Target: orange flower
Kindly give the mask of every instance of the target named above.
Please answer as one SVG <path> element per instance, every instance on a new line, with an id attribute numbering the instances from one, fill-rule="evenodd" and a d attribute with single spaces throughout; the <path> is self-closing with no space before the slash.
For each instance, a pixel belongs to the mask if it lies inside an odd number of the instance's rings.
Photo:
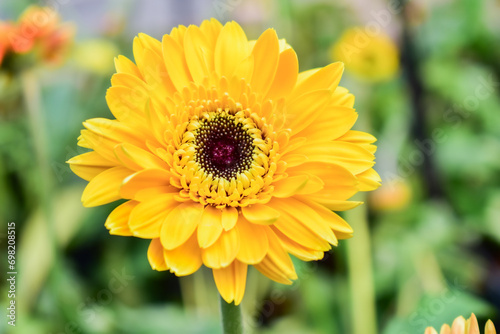
<path id="1" fill-rule="evenodd" d="M 370 194 L 370 200 L 372 207 L 379 211 L 396 211 L 404 208 L 408 205 L 411 200 L 412 196 L 412 191 L 410 186 L 405 180 L 402 179 L 398 180 L 391 180 L 385 183 L 377 190 Z"/>
<path id="2" fill-rule="evenodd" d="M 65 24 L 60 24 L 60 18 L 57 12 L 48 7 L 29 6 L 20 17 L 17 24 L 8 35 L 9 41 L 14 52 L 23 54 L 32 51 L 37 52 L 42 59 L 49 62 L 58 62 L 66 52 L 74 33 L 74 29 L 71 25 Z"/>
<path id="3" fill-rule="evenodd" d="M 10 32 L 12 28 L 11 24 L 10 24 L 6 22 L 0 22 L 0 66 L 2 63 L 3 59 L 5 55 L 9 50 L 10 48 L 10 44 L 8 38 L 9 32 Z"/>

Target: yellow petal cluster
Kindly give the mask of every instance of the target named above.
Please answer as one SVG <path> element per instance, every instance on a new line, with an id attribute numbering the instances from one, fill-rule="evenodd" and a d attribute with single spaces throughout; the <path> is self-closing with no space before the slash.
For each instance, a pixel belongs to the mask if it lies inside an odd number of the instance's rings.
<path id="1" fill-rule="evenodd" d="M 477 334 L 481 334 L 476 316 L 473 312 L 469 319 L 465 320 L 462 316 L 457 317 L 453 322 L 451 327 L 445 323 L 441 328 L 439 334 Z M 488 320 L 485 326 L 484 334 L 496 334 L 496 330 L 494 325 L 492 321 Z M 425 334 L 438 334 L 438 332 L 433 327 L 429 327 L 425 330 Z"/>

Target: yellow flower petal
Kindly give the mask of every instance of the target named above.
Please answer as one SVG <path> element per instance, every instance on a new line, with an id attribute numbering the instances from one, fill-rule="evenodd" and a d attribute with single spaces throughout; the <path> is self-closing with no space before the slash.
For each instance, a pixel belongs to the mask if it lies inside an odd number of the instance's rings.
<path id="1" fill-rule="evenodd" d="M 185 52 L 187 65 L 194 81 L 201 84 L 205 78 L 209 78 L 214 70 L 214 51 L 213 49 L 214 45 L 210 45 L 210 43 L 201 29 L 196 26 L 192 25 L 187 28 L 187 30 L 184 39 Z"/>
<path id="2" fill-rule="evenodd" d="M 143 58 L 144 53 L 146 49 L 145 49 L 138 36 L 136 36 L 133 41 L 133 52 L 135 63 L 136 63 L 138 68 L 142 75 L 144 72 L 144 67 L 146 66 L 146 62 Z"/>
<path id="3" fill-rule="evenodd" d="M 367 133 L 359 131 L 350 130 L 342 136 L 338 138 L 339 141 L 343 141 L 353 143 L 358 145 L 373 154 L 376 152 L 377 147 L 371 144 L 377 141 L 375 137 Z"/>
<path id="4" fill-rule="evenodd" d="M 138 133 L 131 128 L 115 120 L 110 120 L 102 118 L 95 118 L 85 121 L 83 124 L 94 136 L 95 141 L 92 147 L 95 151 L 98 147 L 97 146 L 109 145 L 111 150 L 114 148 L 115 144 L 126 142 L 133 144 L 143 149 L 147 149 L 144 139 L 144 135 Z"/>
<path id="5" fill-rule="evenodd" d="M 137 76 L 139 78 L 141 78 L 141 74 L 138 68 L 131 60 L 124 56 L 120 55 L 114 59 L 115 65 L 115 66 L 117 73 L 125 73 Z"/>
<path id="6" fill-rule="evenodd" d="M 324 239 L 320 237 L 313 231 L 309 227 L 305 225 L 300 221 L 288 214 L 282 213 L 281 217 L 278 221 L 273 224 L 273 230 L 277 229 L 279 231 L 293 241 L 305 247 L 318 251 L 328 251 L 331 247 L 328 242 Z"/>
<path id="7" fill-rule="evenodd" d="M 265 258 L 258 264 L 254 265 L 256 269 L 269 278 L 279 283 L 286 284 L 291 284 L 293 279 L 298 279 L 292 262 L 289 256 L 283 248 L 278 238 L 271 229 L 266 229 L 266 234 L 269 241 L 269 251 Z"/>
<path id="8" fill-rule="evenodd" d="M 324 182 L 318 177 L 313 175 L 302 174 L 300 175 L 294 175 L 280 181 L 273 183 L 274 188 L 273 195 L 274 197 L 283 198 L 290 197 L 299 194 L 308 194 L 315 193 L 321 190 L 324 186 Z"/>
<path id="9" fill-rule="evenodd" d="M 85 207 L 91 207 L 106 204 L 117 200 L 121 198 L 119 191 L 121 184 L 126 177 L 133 173 L 132 171 L 123 167 L 113 167 L 99 174 L 92 179 L 86 187 L 82 195 L 82 202 Z"/>
<path id="10" fill-rule="evenodd" d="M 308 127 L 322 113 L 328 105 L 328 103 L 331 98 L 331 91 L 327 90 L 316 90 L 303 95 L 298 99 L 290 101 L 287 105 L 288 116 L 287 117 L 287 126 L 292 130 L 292 134 L 295 134 Z"/>
<path id="11" fill-rule="evenodd" d="M 303 172 L 310 173 L 320 178 L 324 183 L 323 189 L 318 192 L 307 196 L 314 200 L 317 198 L 322 198 L 325 196 L 332 200 L 338 200 L 343 201 L 351 197 L 358 192 L 358 181 L 354 175 L 350 171 L 343 167 L 335 164 L 330 164 L 319 162 L 307 162 L 295 167 L 289 169 L 290 173 L 299 174 Z"/>
<path id="12" fill-rule="evenodd" d="M 424 333 L 425 334 L 438 334 L 435 329 L 431 327 L 427 327 Z"/>
<path id="13" fill-rule="evenodd" d="M 238 222 L 237 227 L 240 237 L 240 246 L 237 255 L 237 259 L 242 262 L 248 264 L 255 264 L 260 262 L 265 256 L 269 247 L 266 230 L 268 227 L 250 223 L 244 219 L 240 219 Z"/>
<path id="14" fill-rule="evenodd" d="M 241 211 L 244 217 L 250 222 L 255 224 L 264 225 L 268 225 L 273 223 L 279 218 L 280 214 L 278 211 L 273 208 L 263 204 L 256 204 L 248 206 L 242 208 Z"/>
<path id="15" fill-rule="evenodd" d="M 159 238 L 162 227 L 169 213 L 176 208 L 180 204 L 174 199 L 174 195 L 170 194 L 165 194 L 144 202 L 139 203 L 131 212 L 129 220 L 129 226 L 134 236 L 142 238 Z"/>
<path id="16" fill-rule="evenodd" d="M 169 96 L 175 93 L 176 89 L 168 73 L 163 60 L 163 55 L 146 49 L 143 55 L 144 62 L 143 75 L 145 83 L 147 83 L 148 94 L 152 101 L 161 105 L 165 100 L 165 96 Z"/>
<path id="17" fill-rule="evenodd" d="M 171 174 L 165 170 L 159 169 L 145 169 L 147 170 L 142 170 L 131 175 L 124 179 L 120 189 L 120 195 L 124 198 L 137 198 L 137 193 L 148 188 L 162 186 L 169 187 Z"/>
<path id="18" fill-rule="evenodd" d="M 231 78 L 235 70 L 240 64 L 245 59 L 249 56 L 250 52 L 249 53 L 248 41 L 246 36 L 240 25 L 233 21 L 225 24 L 220 33 L 215 48 L 214 55 L 215 71 L 219 77 L 225 76 L 227 78 Z"/>
<path id="19" fill-rule="evenodd" d="M 323 221 L 327 223 L 327 225 L 335 231 L 348 234 L 354 233 L 352 227 L 342 218 L 337 214 L 331 211 L 325 207 L 317 203 L 312 200 L 306 199 L 302 199 L 301 203 L 302 203 L 314 211 L 317 215 L 321 217 Z"/>
<path id="20" fill-rule="evenodd" d="M 293 49 L 288 49 L 280 53 L 278 65 L 274 79 L 270 88 L 267 95 L 269 98 L 276 99 L 288 95 L 292 90 L 297 80 L 298 72 L 298 59 L 296 54 Z"/>
<path id="21" fill-rule="evenodd" d="M 178 43 L 182 48 L 183 46 L 185 34 L 187 30 L 187 27 L 183 25 L 180 25 L 177 27 L 172 28 L 172 29 L 169 35 L 173 38 L 174 41 Z"/>
<path id="22" fill-rule="evenodd" d="M 281 215 L 285 215 L 288 217 L 287 221 L 290 221 L 292 218 L 316 234 L 315 240 L 319 240 L 324 239 L 333 245 L 337 245 L 337 239 L 329 226 L 320 215 L 317 214 L 309 205 L 297 200 L 294 198 L 280 199 L 282 198 L 274 198 L 268 203 L 281 212 Z M 286 234 L 283 228 L 283 222 L 279 222 L 282 224 L 276 224 L 276 227 Z M 317 249 L 312 245 L 306 245 L 306 246 Z M 300 243 L 300 240 L 293 239 Z"/>
<path id="23" fill-rule="evenodd" d="M 313 232 L 317 234 L 317 238 L 322 238 L 329 242 L 330 244 L 337 245 L 338 241 L 329 225 L 320 214 L 315 211 L 322 206 L 316 206 L 314 210 L 311 206 L 312 202 L 302 202 L 292 198 L 282 199 L 274 198 L 268 203 L 271 205 L 278 210 L 279 210 L 282 215 L 285 213 L 293 217 Z"/>
<path id="24" fill-rule="evenodd" d="M 226 90 L 236 96 L 239 95 L 236 91 L 240 85 L 235 84 L 235 80 L 242 80 L 243 77 L 246 80 L 250 80 L 255 67 L 255 62 L 254 55 L 252 54 L 241 61 L 235 68 L 232 74 L 232 84 Z"/>
<path id="25" fill-rule="evenodd" d="M 292 94 L 298 98 L 302 95 L 316 90 L 325 90 L 323 89 L 335 90 L 335 89 L 340 81 L 344 68 L 344 64 L 340 62 L 336 62 L 315 71 L 313 70 L 307 73 L 299 74 L 297 84 Z"/>
<path id="26" fill-rule="evenodd" d="M 223 268 L 229 266 L 233 262 L 237 255 L 239 250 L 240 244 L 240 236 L 237 229 L 233 228 L 232 230 L 227 231 L 223 231 L 218 239 L 214 244 L 207 248 L 202 250 L 202 254 L 203 264 L 210 268 L 217 268 L 215 269 Z"/>
<path id="27" fill-rule="evenodd" d="M 306 137 L 308 142 L 308 143 L 323 142 L 334 140 L 345 134 L 355 123 L 358 116 L 354 109 L 333 105 L 325 107 L 324 112 L 318 114 L 316 120 L 295 135 L 299 137 Z"/>
<path id="28" fill-rule="evenodd" d="M 357 201 L 344 201 L 334 200 L 327 196 L 315 196 L 314 201 L 330 210 L 335 211 L 344 211 L 352 209 L 364 203 L 363 202 Z M 300 200 L 311 199 L 309 195 L 307 196 L 296 196 L 296 198 Z"/>
<path id="29" fill-rule="evenodd" d="M 187 202 L 179 205 L 170 211 L 161 229 L 161 241 L 164 248 L 170 250 L 177 248 L 187 241 L 191 237 L 198 226 L 203 212 L 203 208 L 200 204 Z"/>
<path id="30" fill-rule="evenodd" d="M 149 152 L 134 145 L 127 143 L 123 143 L 114 147 L 114 151 L 116 156 L 118 160 L 131 169 L 139 170 L 146 169 L 160 169 L 168 170 L 169 166 L 163 161 L 156 156 Z"/>
<path id="31" fill-rule="evenodd" d="M 201 25 L 200 24 L 200 28 L 204 33 L 211 47 L 211 50 L 214 50 L 219 35 L 222 28 L 222 24 L 217 20 L 215 18 L 211 18 L 213 19 L 203 21 Z"/>
<path id="32" fill-rule="evenodd" d="M 201 248 L 206 248 L 214 244 L 221 234 L 223 230 L 222 223 L 222 217 L 223 211 L 214 207 L 208 206 L 204 208 L 204 210 L 197 231 L 198 243 Z"/>
<path id="33" fill-rule="evenodd" d="M 140 190 L 137 191 L 133 197 L 136 201 L 144 202 L 161 195 L 170 194 L 177 194 L 179 190 L 175 188 L 170 186 L 157 186 L 155 187 L 150 187 Z"/>
<path id="34" fill-rule="evenodd" d="M 88 152 L 74 157 L 67 161 L 70 165 L 71 170 L 77 175 L 83 179 L 89 181 L 97 175 L 106 170 L 114 166 L 113 162 L 106 159 L 97 153 L 93 151 L 94 152 Z"/>
<path id="35" fill-rule="evenodd" d="M 299 175 L 288 177 L 277 182 L 273 183 L 274 188 L 273 195 L 275 197 L 284 198 L 292 196 L 296 194 L 298 190 L 303 189 L 309 180 L 308 175 L 303 174 Z"/>
<path id="36" fill-rule="evenodd" d="M 134 235 L 130 229 L 128 224 L 131 211 L 137 206 L 138 202 L 134 201 L 127 201 L 117 207 L 112 211 L 108 217 L 105 222 L 105 226 L 109 231 L 113 235 L 130 236 Z"/>
<path id="37" fill-rule="evenodd" d="M 192 80 L 185 58 L 184 52 L 181 46 L 169 35 L 164 35 L 162 41 L 163 51 L 165 66 L 170 77 L 174 85 L 179 92 L 182 92 L 183 88 L 188 86 L 190 81 Z"/>
<path id="38" fill-rule="evenodd" d="M 143 48 L 149 49 L 153 51 L 158 55 L 162 55 L 162 46 L 160 41 L 148 35 L 143 33 L 138 33 L 138 38 Z"/>
<path id="39" fill-rule="evenodd" d="M 477 320 L 477 319 L 474 313 L 472 313 L 470 317 L 467 321 L 466 328 L 467 334 L 480 334 L 479 326 Z"/>
<path id="40" fill-rule="evenodd" d="M 268 92 L 273 82 L 277 69 L 279 58 L 279 45 L 278 38 L 274 29 L 268 29 L 258 38 L 252 51 L 255 61 L 255 66 L 254 66 L 256 73 L 252 76 L 251 87 L 257 92 L 259 92 L 265 96 Z"/>
<path id="41" fill-rule="evenodd" d="M 152 239 L 147 253 L 148 260 L 153 270 L 162 271 L 167 270 L 168 268 L 165 261 L 164 254 L 164 250 L 159 238 L 154 238 L 156 239 Z"/>
<path id="42" fill-rule="evenodd" d="M 307 156 L 309 162 L 322 162 L 340 165 L 348 170 L 353 174 L 359 174 L 371 168 L 374 164 L 374 155 L 357 145 L 351 143 L 335 141 L 332 142 L 316 143 L 299 147 L 291 152 L 293 154 L 301 154 Z"/>
<path id="43" fill-rule="evenodd" d="M 294 241 L 288 237 L 277 228 L 275 227 L 271 227 L 276 235 L 279 239 L 284 249 L 291 254 L 300 259 L 304 261 L 308 261 L 319 260 L 324 257 L 324 251 L 312 249 L 304 246 Z"/>
<path id="44" fill-rule="evenodd" d="M 115 86 L 108 89 L 106 95 L 106 99 L 109 109 L 117 120 L 124 124 L 133 125 L 140 130 L 147 129 L 147 122 L 145 117 L 144 108 L 148 100 L 148 96 L 139 95 L 137 92 L 130 88 L 119 86 Z"/>
<path id="45" fill-rule="evenodd" d="M 354 95 L 349 93 L 349 92 L 346 88 L 339 86 L 337 86 L 332 97 L 332 101 L 334 105 L 342 107 L 353 108 L 355 99 Z"/>
<path id="46" fill-rule="evenodd" d="M 488 320 L 485 326 L 485 334 L 496 334 L 496 330 L 494 325 L 492 321 L 490 320 Z"/>
<path id="47" fill-rule="evenodd" d="M 466 326 L 466 320 L 461 316 L 456 318 L 455 319 L 452 324 L 451 328 L 452 334 L 459 333 L 464 333 Z"/>
<path id="48" fill-rule="evenodd" d="M 178 276 L 184 276 L 189 275 L 197 271 L 201 267 L 202 263 L 201 255 L 201 251 L 198 245 L 197 239 L 195 234 L 192 234 L 189 238 L 178 247 L 174 249 L 170 250 L 164 249 L 164 257 L 167 267 L 171 269 L 169 270 L 174 273 Z M 163 241 L 161 241 L 161 242 L 163 246 Z"/>
<path id="49" fill-rule="evenodd" d="M 378 173 L 372 168 L 369 169 L 357 175 L 356 176 L 359 182 L 359 190 L 362 191 L 369 191 L 377 189 L 381 184 L 381 179 Z"/>
<path id="50" fill-rule="evenodd" d="M 287 167 L 289 168 L 298 166 L 303 164 L 308 161 L 308 157 L 302 154 L 287 154 L 280 159 L 284 162 L 285 162 Z"/>
<path id="51" fill-rule="evenodd" d="M 372 135 L 365 132 L 359 131 L 351 130 L 346 133 L 346 134 L 339 138 L 339 140 L 341 140 L 353 143 L 359 143 L 357 144 L 364 143 L 372 143 L 376 141 L 376 138 Z"/>
<path id="52" fill-rule="evenodd" d="M 237 223 L 239 214 L 237 209 L 232 207 L 225 207 L 227 208 L 223 209 L 221 220 L 224 230 L 227 231 L 231 230 L 235 225 Z"/>
<path id="53" fill-rule="evenodd" d="M 441 327 L 439 334 L 451 334 L 451 329 L 449 325 L 445 324 Z"/>
<path id="54" fill-rule="evenodd" d="M 234 302 L 235 305 L 239 305 L 243 298 L 245 290 L 247 273 L 247 265 L 236 260 L 232 264 L 225 268 L 217 269 L 213 269 L 213 274 L 216 285 L 223 299 L 228 303 Z"/>
<path id="55" fill-rule="evenodd" d="M 148 85 L 141 79 L 133 74 L 123 73 L 117 73 L 112 76 L 111 81 L 112 86 L 121 86 L 136 90 L 136 93 L 139 95 L 147 96 L 149 89 Z"/>

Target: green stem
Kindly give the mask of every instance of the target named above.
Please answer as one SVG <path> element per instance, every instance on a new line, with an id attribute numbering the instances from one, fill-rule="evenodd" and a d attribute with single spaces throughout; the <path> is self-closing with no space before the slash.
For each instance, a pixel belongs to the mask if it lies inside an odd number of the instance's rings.
<path id="1" fill-rule="evenodd" d="M 220 306 L 222 319 L 223 329 L 223 334 L 239 334 L 243 333 L 243 329 L 242 316 L 241 309 L 239 305 L 237 306 L 233 303 L 228 303 L 220 296 Z"/>
<path id="2" fill-rule="evenodd" d="M 349 271 L 349 279 L 351 303 L 351 312 L 352 334 L 375 334 L 377 330 L 375 306 L 375 301 L 374 282 L 371 245 L 367 218 L 366 205 L 362 205 L 346 213 L 347 221 L 351 223 L 354 230 L 354 237 L 346 242 L 347 246 L 347 256 Z M 359 194 L 355 200 L 364 201 L 366 197 L 364 194 Z"/>
<path id="3" fill-rule="evenodd" d="M 59 245 L 52 206 L 53 190 L 53 180 L 49 160 L 48 143 L 42 109 L 42 103 L 40 89 L 37 75 L 34 70 L 25 70 L 21 76 L 24 101 L 28 116 L 30 129 L 34 150 L 37 167 L 35 171 L 37 179 L 39 183 L 36 190 L 49 237 L 51 255 L 53 261 L 52 274 L 49 280 L 56 292 L 58 284 L 56 275 L 60 272 L 60 262 Z"/>

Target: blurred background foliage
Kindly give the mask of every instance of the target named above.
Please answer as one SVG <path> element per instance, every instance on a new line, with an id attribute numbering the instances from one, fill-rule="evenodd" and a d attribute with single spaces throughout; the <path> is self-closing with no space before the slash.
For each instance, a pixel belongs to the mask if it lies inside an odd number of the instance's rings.
<path id="1" fill-rule="evenodd" d="M 57 9 L 63 22 L 72 22 L 75 36 L 64 58 L 56 64 L 31 59 L 28 67 L 0 64 L 0 195 L 1 247 L 6 247 L 6 222 L 15 221 L 17 232 L 17 327 L 7 326 L 5 318 L 0 324 L 0 333 L 220 333 L 216 291 L 209 270 L 179 280 L 168 273 L 152 271 L 146 259 L 147 241 L 108 235 L 104 225 L 105 218 L 116 204 L 84 210 L 79 199 L 86 182 L 73 175 L 64 161 L 84 151 L 75 144 L 84 120 L 94 117 L 112 117 L 104 98 L 113 69 L 113 57 L 120 54 L 132 57 L 132 38 L 141 31 L 159 39 L 175 25 L 199 24 L 204 18 L 215 17 L 222 22 L 235 19 L 253 40 L 269 26 L 297 50 L 301 71 L 342 59 L 347 66 L 341 84 L 355 94 L 359 118 L 356 128 L 371 132 L 378 138 L 377 168 L 384 186 L 364 198 L 366 205 L 346 213 L 355 230 L 355 238 L 342 242 L 319 263 L 296 262 L 299 280 L 291 286 L 276 285 L 251 270 L 243 306 L 248 333 L 320 333 L 389 334 L 422 333 L 428 324 L 435 327 L 474 312 L 482 325 L 488 317 L 500 325 L 500 20 L 500 1 L 491 0 L 414 0 L 403 4 L 398 1 L 213 0 L 81 1 L 58 0 L 38 3 Z M 0 1 L 0 21 L 15 21 L 33 1 Z M 3 280 L 0 298 L 6 306 L 7 288 Z M 1 268 L 7 268 L 6 256 L 0 257 Z"/>

